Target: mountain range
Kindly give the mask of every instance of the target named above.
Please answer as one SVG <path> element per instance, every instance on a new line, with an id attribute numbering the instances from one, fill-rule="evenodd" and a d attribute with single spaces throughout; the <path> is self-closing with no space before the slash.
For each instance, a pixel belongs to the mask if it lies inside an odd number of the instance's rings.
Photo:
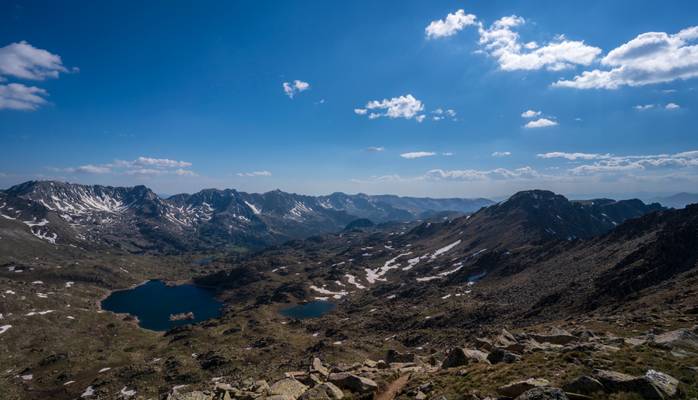
<path id="1" fill-rule="evenodd" d="M 394 221 L 411 221 L 444 212 L 469 213 L 493 203 L 486 199 L 439 199 L 335 193 L 325 196 L 307 196 L 283 192 L 279 190 L 258 194 L 229 190 L 206 189 L 194 194 L 181 194 L 162 199 L 145 186 L 119 187 L 84 185 L 50 181 L 29 181 L 0 192 L 0 216 L 5 225 L 13 225 L 17 235 L 29 235 L 52 244 L 67 244 L 82 248 L 113 247 L 134 253 L 166 253 L 238 247 L 256 249 L 288 240 L 341 230 L 349 223 L 359 218 L 366 218 L 375 223 Z"/>

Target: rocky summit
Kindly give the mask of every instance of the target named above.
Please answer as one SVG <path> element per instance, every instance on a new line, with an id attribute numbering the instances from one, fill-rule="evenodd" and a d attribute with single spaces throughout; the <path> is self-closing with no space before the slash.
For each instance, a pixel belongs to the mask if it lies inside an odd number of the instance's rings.
<path id="1" fill-rule="evenodd" d="M 120 188 L 48 182 L 29 182 L 0 192 L 0 351 L 0 397 L 4 399 L 163 399 L 176 400 L 267 399 L 521 399 L 689 399 L 698 397 L 698 205 L 673 210 L 635 200 L 572 200 L 548 191 L 526 190 L 497 203 L 355 195 L 299 196 L 277 191 L 257 195 L 228 190 L 210 190 L 163 199 L 144 187 Z M 183 310 L 160 307 L 177 303 L 164 294 L 143 300 L 134 288 L 154 278 L 179 289 L 173 294 L 202 289 L 221 306 L 213 318 L 201 320 L 194 304 L 184 302 Z M 165 328 L 159 331 L 144 329 L 136 315 L 159 316 Z M 111 295 L 119 296 L 126 311 L 106 311 L 100 302 Z"/>

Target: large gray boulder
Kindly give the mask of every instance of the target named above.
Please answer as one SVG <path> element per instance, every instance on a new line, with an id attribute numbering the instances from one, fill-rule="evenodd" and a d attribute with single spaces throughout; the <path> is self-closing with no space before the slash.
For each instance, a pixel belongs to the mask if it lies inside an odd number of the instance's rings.
<path id="1" fill-rule="evenodd" d="M 296 399 L 309 389 L 307 386 L 293 378 L 284 378 L 272 384 L 269 391 L 270 395 L 277 395 L 286 396 L 291 398 Z"/>
<path id="2" fill-rule="evenodd" d="M 477 350 L 460 348 L 461 347 L 456 347 L 449 352 L 442 364 L 442 368 L 451 368 L 463 366 L 472 363 L 480 362 L 489 364 L 488 358 L 488 353 Z"/>
<path id="3" fill-rule="evenodd" d="M 373 380 L 345 372 L 339 373 L 331 373 L 328 378 L 329 381 L 340 388 L 348 390 L 352 392 L 361 393 L 370 393 L 376 391 L 378 387 L 377 383 Z"/>
<path id="4" fill-rule="evenodd" d="M 329 382 L 325 382 L 307 391 L 302 395 L 300 396 L 299 400 L 341 400 L 344 396 L 344 395 L 341 389 L 335 385 Z"/>
<path id="5" fill-rule="evenodd" d="M 681 329 L 677 330 L 671 331 L 655 336 L 651 342 L 656 346 L 670 349 L 679 348 L 686 348 L 696 350 L 698 350 L 698 334 L 696 334 L 695 329 Z"/>
<path id="6" fill-rule="evenodd" d="M 624 392 L 635 393 L 648 400 L 664 400 L 675 396 L 678 392 L 678 380 L 666 374 L 656 371 L 650 370 L 643 376 L 637 377 L 612 371 L 597 370 L 594 375 L 604 386 L 608 392 Z"/>

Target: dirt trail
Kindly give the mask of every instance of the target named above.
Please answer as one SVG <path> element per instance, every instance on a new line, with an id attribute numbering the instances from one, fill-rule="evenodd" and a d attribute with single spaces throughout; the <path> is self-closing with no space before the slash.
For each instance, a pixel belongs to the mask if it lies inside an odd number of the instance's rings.
<path id="1" fill-rule="evenodd" d="M 403 375 L 398 378 L 390 383 L 385 390 L 375 396 L 373 400 L 393 400 L 397 395 L 406 385 L 409 381 L 410 376 L 409 374 Z"/>

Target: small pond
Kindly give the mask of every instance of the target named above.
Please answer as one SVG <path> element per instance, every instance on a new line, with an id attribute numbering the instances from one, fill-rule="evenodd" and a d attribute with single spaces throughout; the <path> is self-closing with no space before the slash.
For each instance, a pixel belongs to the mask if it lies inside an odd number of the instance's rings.
<path id="1" fill-rule="evenodd" d="M 173 286 L 169 286 L 158 280 L 151 280 L 144 284 L 128 290 L 115 291 L 101 302 L 102 309 L 118 313 L 126 313 L 137 317 L 142 328 L 157 331 L 165 331 L 177 326 L 198 322 L 220 316 L 222 303 L 216 299 L 213 291 L 189 284 Z M 171 316 L 175 316 L 180 313 L 179 319 L 172 320 Z M 182 315 L 190 312 L 194 314 L 187 316 Z"/>
<path id="2" fill-rule="evenodd" d="M 297 319 L 303 319 L 319 317 L 333 310 L 336 306 L 334 303 L 326 301 L 318 300 L 286 308 L 281 310 L 281 314 L 287 317 Z"/>

